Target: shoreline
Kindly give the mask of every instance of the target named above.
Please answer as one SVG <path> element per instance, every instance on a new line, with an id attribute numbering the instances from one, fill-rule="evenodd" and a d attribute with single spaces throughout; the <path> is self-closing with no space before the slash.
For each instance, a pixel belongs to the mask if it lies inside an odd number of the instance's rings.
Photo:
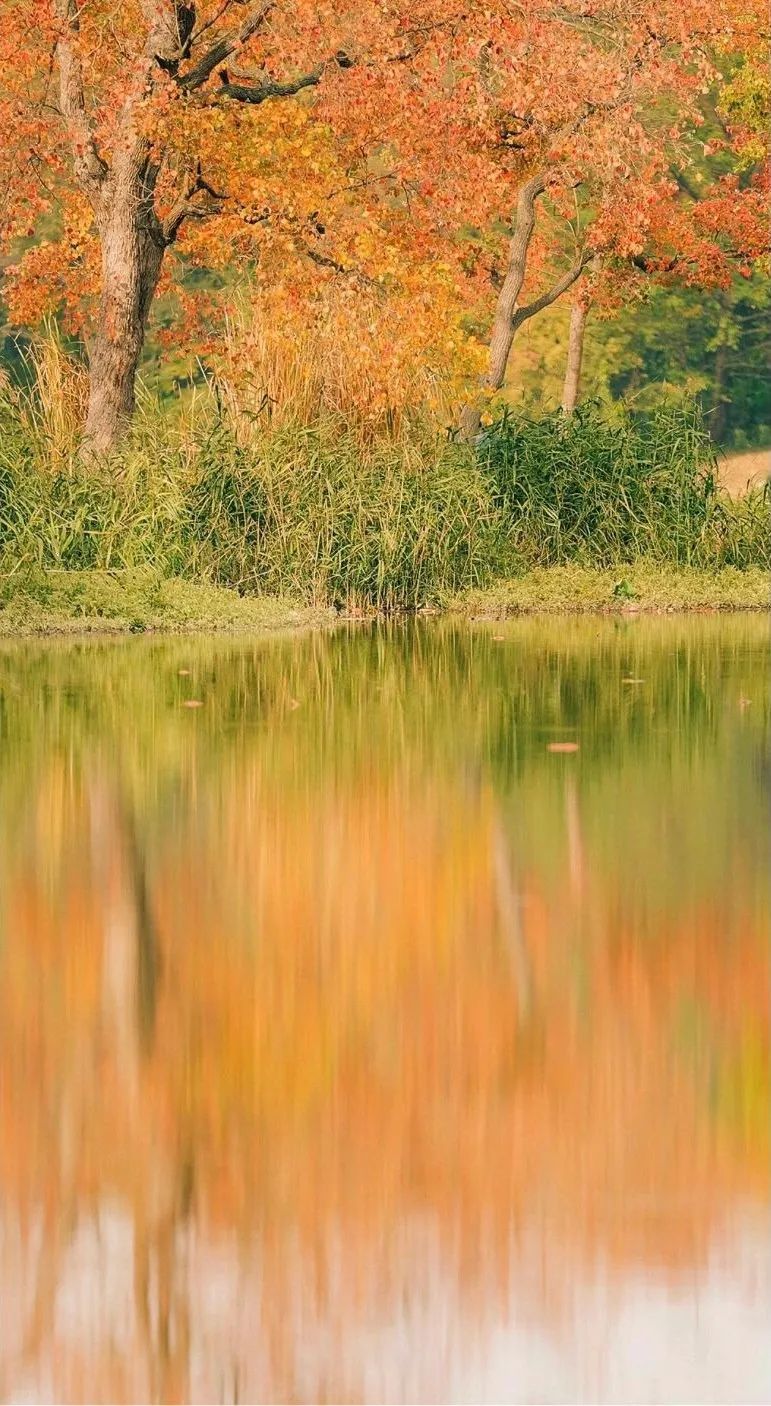
<path id="1" fill-rule="evenodd" d="M 0 576 L 0 639 L 74 636 L 124 636 L 134 634 L 270 634 L 330 628 L 336 624 L 387 618 L 370 609 L 319 607 L 281 597 L 240 595 L 234 589 L 177 578 L 162 578 L 147 569 L 126 570 L 36 571 L 33 576 Z M 534 568 L 516 577 L 453 595 L 409 615 L 474 620 L 497 620 L 542 614 L 620 616 L 749 612 L 759 613 L 771 611 L 771 576 L 760 568 L 705 570 L 640 563 L 608 569 L 572 565 Z"/>

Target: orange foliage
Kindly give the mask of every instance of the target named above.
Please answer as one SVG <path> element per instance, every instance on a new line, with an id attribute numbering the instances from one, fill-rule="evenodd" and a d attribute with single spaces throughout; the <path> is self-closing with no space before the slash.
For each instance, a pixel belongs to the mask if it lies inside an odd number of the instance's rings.
<path id="1" fill-rule="evenodd" d="M 48 211 L 43 240 L 26 250 L 7 276 L 7 295 L 15 321 L 31 324 L 55 306 L 65 308 L 73 325 L 87 331 L 92 321 L 99 264 L 94 216 L 94 163 L 102 162 L 108 182 L 122 142 L 133 140 L 152 174 L 147 220 L 179 258 L 165 264 L 164 287 L 197 264 L 211 270 L 250 269 L 291 308 L 305 304 L 310 274 L 333 276 L 354 293 L 344 305 L 360 327 L 372 323 L 371 300 L 395 297 L 384 345 L 404 336 L 403 362 L 432 349 L 451 354 L 459 308 L 475 309 L 499 270 L 503 245 L 521 181 L 536 169 L 545 169 L 554 218 L 543 227 L 529 263 L 527 296 L 543 287 L 552 265 L 579 245 L 623 261 L 642 256 L 694 281 L 725 282 L 727 240 L 751 263 L 757 243 L 759 187 L 725 183 L 698 209 L 676 198 L 669 171 L 681 154 L 683 138 L 700 121 L 699 102 L 706 88 L 723 86 L 721 66 L 756 47 L 764 18 L 747 0 L 605 0 L 587 7 L 450 0 L 361 5 L 303 0 L 262 8 L 210 0 L 175 10 L 169 0 L 75 6 L 74 0 L 12 0 L 3 24 L 4 120 L 16 137 L 2 158 L 0 214 L 8 237 L 30 235 Z M 50 89 L 59 78 L 66 42 L 79 67 L 82 96 L 62 122 Z M 187 315 L 198 298 L 188 278 L 180 307 Z M 575 189 L 581 194 L 584 228 L 576 224 Z M 179 47 L 169 46 L 168 25 L 177 26 Z"/>

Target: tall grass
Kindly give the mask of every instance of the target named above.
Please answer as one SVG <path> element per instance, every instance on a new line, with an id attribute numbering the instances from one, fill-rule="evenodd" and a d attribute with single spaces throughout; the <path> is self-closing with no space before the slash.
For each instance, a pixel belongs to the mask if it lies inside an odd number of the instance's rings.
<path id="1" fill-rule="evenodd" d="M 163 574 L 205 580 L 250 593 L 279 593 L 318 604 L 383 609 L 413 609 L 534 564 L 574 562 L 605 566 L 649 558 L 669 564 L 771 566 L 771 503 L 760 493 L 733 504 L 717 492 L 714 456 L 693 408 L 665 409 L 643 420 L 586 406 L 569 421 L 558 415 L 534 422 L 508 416 L 486 431 L 477 449 L 453 442 L 417 413 L 362 428 L 351 405 L 346 415 L 319 395 L 320 381 L 308 370 L 302 420 L 291 415 L 291 378 L 283 381 L 279 412 L 269 418 L 244 412 L 233 385 L 207 387 L 177 415 L 142 396 L 132 434 L 110 463 L 81 465 L 77 443 L 84 389 L 81 369 L 69 367 L 60 346 L 35 351 L 35 381 L 27 391 L 0 386 L 0 571 L 21 572 L 36 568 L 113 569 L 151 565 Z"/>
<path id="2" fill-rule="evenodd" d="M 16 571 L 32 567 L 115 569 L 150 564 L 164 573 L 205 579 L 247 592 L 287 593 L 318 604 L 410 610 L 437 599 L 443 591 L 484 584 L 502 564 L 507 533 L 472 451 L 416 429 L 402 436 L 379 436 L 367 443 L 333 416 L 309 426 L 253 427 L 248 439 L 221 406 L 200 403 L 194 428 L 144 408 L 119 459 L 85 472 L 73 457 L 63 466 L 41 459 L 37 434 L 11 398 L 0 396 L 0 569 Z"/>
<path id="3" fill-rule="evenodd" d="M 343 421 L 351 433 L 364 441 L 400 435 L 428 412 L 437 423 L 451 422 L 459 392 L 459 376 L 470 373 L 475 343 L 462 338 L 451 355 L 430 345 L 430 325 L 420 309 L 392 295 L 387 301 L 363 288 L 357 289 L 355 313 L 340 296 L 324 296 L 323 290 L 300 308 L 250 287 L 233 298 L 216 359 L 217 385 L 231 423 L 248 437 L 255 422 L 263 426 L 314 425 L 330 418 Z"/>
<path id="4" fill-rule="evenodd" d="M 7 378 L 1 384 L 3 434 L 9 435 L 17 453 L 27 456 L 41 471 L 56 472 L 66 470 L 76 460 L 81 431 L 86 411 L 88 388 L 86 366 L 66 351 L 55 323 L 48 323 L 39 337 L 34 340 L 24 354 L 27 375 L 25 385 L 13 387 Z"/>
<path id="5" fill-rule="evenodd" d="M 311 427 L 284 426 L 244 449 L 226 426 L 215 431 L 203 445 L 185 503 L 185 535 L 191 569 L 204 572 L 216 563 L 217 579 L 247 591 L 264 590 L 309 596 L 315 601 L 356 602 L 388 608 L 416 607 L 437 597 L 441 591 L 487 580 L 501 561 L 505 540 L 502 520 L 492 504 L 483 476 L 469 451 L 431 437 L 380 438 L 366 446 L 339 422 L 323 422 Z"/>

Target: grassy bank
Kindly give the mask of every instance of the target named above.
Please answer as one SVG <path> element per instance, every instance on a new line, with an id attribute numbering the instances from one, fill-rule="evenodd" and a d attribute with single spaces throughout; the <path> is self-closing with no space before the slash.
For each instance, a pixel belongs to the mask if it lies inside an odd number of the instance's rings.
<path id="1" fill-rule="evenodd" d="M 232 589 L 161 576 L 148 569 L 110 571 L 96 570 L 39 571 L 0 578 L 0 636 L 94 633 L 190 632 L 271 632 L 329 625 L 335 618 L 334 612 L 277 596 L 244 597 Z"/>
<path id="2" fill-rule="evenodd" d="M 328 626 L 342 617 L 333 610 L 275 596 L 243 596 L 233 589 L 163 577 L 147 569 L 126 570 L 52 570 L 0 578 L 0 637 L 82 633 L 207 632 L 262 633 Z M 446 595 L 441 608 L 464 618 L 499 618 L 534 613 L 584 612 L 617 613 L 722 610 L 761 610 L 769 608 L 769 576 L 762 570 L 670 568 L 640 562 L 623 571 L 573 566 L 537 568 L 489 586 Z"/>
<path id="3" fill-rule="evenodd" d="M 520 614 L 589 612 L 619 614 L 695 611 L 767 610 L 771 609 L 771 576 L 762 568 L 708 570 L 691 567 L 673 567 L 642 561 L 628 566 L 603 569 L 573 565 L 537 568 L 516 577 L 497 582 L 487 588 L 458 594 L 447 603 L 449 611 L 470 618 L 504 618 Z"/>

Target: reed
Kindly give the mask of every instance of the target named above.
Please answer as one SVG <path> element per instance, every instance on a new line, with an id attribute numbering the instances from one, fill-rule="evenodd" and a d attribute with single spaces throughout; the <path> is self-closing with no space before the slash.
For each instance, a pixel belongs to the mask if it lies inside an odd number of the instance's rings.
<path id="1" fill-rule="evenodd" d="M 150 565 L 164 573 L 235 587 L 243 593 L 274 593 L 343 608 L 413 609 L 438 599 L 442 592 L 485 584 L 504 565 L 506 527 L 490 496 L 486 480 L 471 451 L 425 432 L 396 439 L 382 436 L 367 444 L 337 420 L 328 418 L 311 427 L 287 425 L 255 431 L 247 444 L 226 415 L 202 410 L 194 434 L 158 414 L 143 413 L 118 460 L 101 466 L 53 468 L 39 463 L 36 440 L 13 406 L 0 398 L 0 568 L 113 569 Z"/>

